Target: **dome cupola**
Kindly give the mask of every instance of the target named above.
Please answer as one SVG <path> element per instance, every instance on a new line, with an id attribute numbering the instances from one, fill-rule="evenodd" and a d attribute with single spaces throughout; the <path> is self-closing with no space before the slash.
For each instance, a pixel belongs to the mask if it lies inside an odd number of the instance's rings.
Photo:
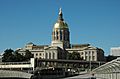
<path id="1" fill-rule="evenodd" d="M 60 7 L 58 19 L 54 26 L 54 29 L 58 28 L 62 28 L 60 29 L 64 28 L 68 28 L 68 26 L 66 22 L 64 21 L 63 16 L 62 9 Z"/>
<path id="2" fill-rule="evenodd" d="M 60 7 L 59 12 L 58 19 L 56 23 L 54 25 L 52 35 L 52 41 L 51 45 L 54 46 L 58 46 L 62 48 L 69 48 L 70 46 L 69 33 L 69 29 L 67 23 L 64 21 L 63 16 L 62 10 Z"/>

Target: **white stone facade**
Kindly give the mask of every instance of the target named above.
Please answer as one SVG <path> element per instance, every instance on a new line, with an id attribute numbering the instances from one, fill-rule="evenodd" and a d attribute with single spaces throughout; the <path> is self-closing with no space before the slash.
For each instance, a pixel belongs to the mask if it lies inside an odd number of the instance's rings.
<path id="1" fill-rule="evenodd" d="M 72 53 L 76 52 L 80 53 L 80 55 L 84 60 L 89 61 L 103 61 L 104 59 L 104 51 L 102 49 L 95 47 L 91 46 L 88 44 L 79 44 L 75 45 L 70 44 L 70 35 L 69 28 L 67 24 L 64 20 L 63 17 L 62 11 L 61 8 L 59 14 L 58 19 L 53 28 L 52 34 L 52 38 L 51 45 L 36 45 L 32 43 L 30 43 L 26 44 L 24 48 L 20 49 L 19 48 L 19 53 L 22 53 L 20 54 L 25 55 L 25 50 L 29 50 L 33 55 L 34 53 L 34 58 L 43 59 L 67 59 L 67 53 Z"/>
<path id="2" fill-rule="evenodd" d="M 80 55 L 84 60 L 89 61 L 104 61 L 104 51 L 102 49 L 95 47 L 91 46 L 88 44 L 79 44 L 79 47 L 77 44 L 77 47 L 73 47 L 69 49 L 65 49 L 70 53 L 76 52 L 80 53 Z"/>
<path id="3" fill-rule="evenodd" d="M 31 44 L 32 45 L 28 44 L 24 47 L 26 48 L 18 49 L 18 51 L 21 55 L 25 55 L 25 51 L 28 50 L 34 55 L 34 58 L 43 59 L 65 59 L 65 54 L 67 54 L 63 52 L 65 51 L 59 47 L 55 46 L 50 46 L 44 45 L 38 46 L 33 44 L 33 43 Z M 30 46 L 31 46 L 31 47 L 30 48 Z"/>
<path id="4" fill-rule="evenodd" d="M 114 56 L 120 56 L 120 47 L 112 47 L 110 50 L 110 54 Z"/>

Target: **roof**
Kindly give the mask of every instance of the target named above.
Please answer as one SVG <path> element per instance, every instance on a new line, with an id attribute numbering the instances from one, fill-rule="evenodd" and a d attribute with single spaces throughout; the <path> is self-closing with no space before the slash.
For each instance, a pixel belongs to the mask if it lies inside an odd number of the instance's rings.
<path id="1" fill-rule="evenodd" d="M 59 29 L 64 28 L 68 28 L 68 26 L 66 22 L 64 21 L 63 16 L 62 9 L 60 8 L 59 12 L 58 21 L 55 23 L 54 28 L 54 29 L 58 28 L 56 29 L 61 28 Z"/>
<path id="2" fill-rule="evenodd" d="M 60 28 L 68 28 L 67 22 L 66 24 L 65 21 L 59 21 L 55 23 L 54 28 L 54 29 L 58 28 L 62 29 Z"/>

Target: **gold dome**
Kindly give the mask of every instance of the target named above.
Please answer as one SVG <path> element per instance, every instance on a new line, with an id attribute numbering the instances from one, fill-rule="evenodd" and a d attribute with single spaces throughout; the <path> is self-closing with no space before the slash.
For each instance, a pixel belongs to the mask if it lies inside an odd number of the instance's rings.
<path id="1" fill-rule="evenodd" d="M 66 22 L 65 22 L 63 18 L 62 9 L 60 8 L 58 20 L 55 24 L 54 27 L 54 29 L 59 28 L 68 28 L 68 26 Z"/>
<path id="2" fill-rule="evenodd" d="M 67 22 L 66 24 L 64 21 L 59 21 L 61 22 L 56 22 L 54 26 L 54 28 L 68 28 Z"/>

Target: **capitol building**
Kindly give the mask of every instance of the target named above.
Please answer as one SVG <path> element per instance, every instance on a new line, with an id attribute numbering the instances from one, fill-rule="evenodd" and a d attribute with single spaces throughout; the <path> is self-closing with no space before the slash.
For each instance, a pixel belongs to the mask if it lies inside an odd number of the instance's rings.
<path id="1" fill-rule="evenodd" d="M 104 51 L 100 48 L 92 46 L 89 44 L 71 44 L 70 41 L 70 33 L 68 24 L 67 24 L 63 18 L 63 14 L 61 8 L 60 8 L 57 22 L 54 24 L 51 37 L 52 37 L 51 44 L 49 45 L 37 45 L 31 42 L 26 44 L 23 48 L 17 49 L 19 54 L 25 55 L 25 51 L 28 50 L 34 55 L 34 58 L 43 59 L 68 59 L 67 55 L 68 53 L 72 53 L 76 52 L 80 54 L 81 58 L 82 58 L 86 61 L 104 61 Z"/>

